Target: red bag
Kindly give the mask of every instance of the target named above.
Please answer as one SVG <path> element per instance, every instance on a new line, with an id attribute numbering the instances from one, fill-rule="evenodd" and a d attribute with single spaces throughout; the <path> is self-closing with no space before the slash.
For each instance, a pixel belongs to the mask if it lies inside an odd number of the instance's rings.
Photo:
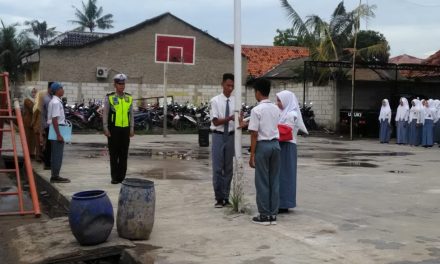
<path id="1" fill-rule="evenodd" d="M 290 126 L 283 124 L 278 124 L 279 136 L 279 141 L 282 142 L 293 140 L 293 136 L 292 129 Z"/>

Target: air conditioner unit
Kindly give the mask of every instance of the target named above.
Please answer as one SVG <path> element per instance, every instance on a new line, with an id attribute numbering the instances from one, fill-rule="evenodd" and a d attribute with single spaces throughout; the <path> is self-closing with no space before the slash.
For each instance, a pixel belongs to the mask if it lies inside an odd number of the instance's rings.
<path id="1" fill-rule="evenodd" d="M 108 78 L 108 68 L 104 67 L 97 67 L 96 73 L 96 77 L 99 78 Z"/>

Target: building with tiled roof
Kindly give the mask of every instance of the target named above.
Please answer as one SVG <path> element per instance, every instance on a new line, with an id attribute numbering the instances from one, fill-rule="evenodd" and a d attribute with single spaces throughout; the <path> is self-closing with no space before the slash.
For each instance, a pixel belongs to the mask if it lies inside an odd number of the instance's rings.
<path id="1" fill-rule="evenodd" d="M 429 57 L 425 60 L 422 62 L 425 64 L 440 65 L 440 50 L 438 51 Z"/>
<path id="2" fill-rule="evenodd" d="M 389 59 L 389 63 L 400 64 L 418 64 L 422 63 L 423 59 L 412 56 L 406 54 L 402 54 L 402 55 L 397 56 Z"/>
<path id="3" fill-rule="evenodd" d="M 309 49 L 301 47 L 283 46 L 265 46 L 243 45 L 242 48 L 242 53 L 246 56 L 248 63 L 248 67 L 247 71 L 249 76 L 254 78 L 259 77 L 263 75 L 286 60 L 291 59 L 295 59 L 307 57 L 309 56 Z"/>
<path id="4" fill-rule="evenodd" d="M 110 35 L 111 34 L 106 33 L 86 32 L 69 31 L 59 35 L 50 41 L 45 45 L 50 46 L 71 47 L 75 47 L 84 45 L 91 42 L 103 37 Z"/>
<path id="5" fill-rule="evenodd" d="M 420 79 L 431 80 L 433 79 L 438 80 L 440 77 L 440 72 L 438 71 L 412 71 L 407 74 L 408 78 L 416 79 L 414 78 Z M 429 57 L 427 59 L 423 60 L 421 64 L 428 65 L 440 65 L 440 50 L 435 53 Z"/>

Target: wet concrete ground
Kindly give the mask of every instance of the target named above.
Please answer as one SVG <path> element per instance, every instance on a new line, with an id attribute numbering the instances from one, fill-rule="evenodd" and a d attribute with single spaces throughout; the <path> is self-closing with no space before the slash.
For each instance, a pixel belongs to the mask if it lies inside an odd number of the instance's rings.
<path id="1" fill-rule="evenodd" d="M 278 225 L 268 227 L 258 226 L 250 222 L 251 215 L 230 213 L 228 209 L 215 209 L 212 190 L 210 160 L 210 149 L 197 147 L 197 135 L 172 135 L 165 139 L 160 136 L 146 135 L 133 137 L 130 151 L 128 177 L 138 177 L 152 179 L 155 183 L 157 199 L 155 225 L 150 240 L 144 242 L 157 263 L 351 263 L 423 264 L 440 263 L 440 205 L 439 148 L 426 149 L 388 144 L 384 145 L 372 140 L 366 140 L 350 142 L 337 139 L 315 137 L 299 138 L 298 158 L 298 207 L 288 214 L 279 216 Z M 73 181 L 69 184 L 55 184 L 56 189 L 69 198 L 74 192 L 92 189 L 105 189 L 116 208 L 119 186 L 110 184 L 108 157 L 105 138 L 101 135 L 75 135 L 73 144 L 66 146 L 62 174 Z M 245 174 L 246 184 L 246 201 L 255 214 L 255 190 L 253 184 L 253 170 L 246 166 Z M 247 165 L 249 140 L 246 135 L 243 139 L 243 154 Z M 36 164 L 35 171 L 45 179 L 49 179 L 49 173 Z"/>

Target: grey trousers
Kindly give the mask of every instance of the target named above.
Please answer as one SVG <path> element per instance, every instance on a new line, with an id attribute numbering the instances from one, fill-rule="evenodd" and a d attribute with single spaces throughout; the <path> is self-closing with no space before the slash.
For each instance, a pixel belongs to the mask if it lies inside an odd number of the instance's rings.
<path id="1" fill-rule="evenodd" d="M 225 136 L 221 134 L 212 133 L 212 153 L 211 151 L 212 158 L 213 186 L 216 200 L 222 200 L 229 199 L 230 187 L 233 174 L 234 141 L 234 135 Z"/>
<path id="2" fill-rule="evenodd" d="M 280 153 L 281 151 L 279 143 L 276 139 L 271 141 L 258 141 L 257 144 L 255 154 L 255 177 L 256 197 L 256 201 L 259 213 L 266 216 L 277 215 L 279 207 L 279 187 L 280 161 Z"/>
<path id="3" fill-rule="evenodd" d="M 51 140 L 50 147 L 51 145 L 51 178 L 55 178 L 60 176 L 60 172 L 62 164 L 63 157 L 64 143 L 65 142 L 60 142 L 55 140 Z"/>

